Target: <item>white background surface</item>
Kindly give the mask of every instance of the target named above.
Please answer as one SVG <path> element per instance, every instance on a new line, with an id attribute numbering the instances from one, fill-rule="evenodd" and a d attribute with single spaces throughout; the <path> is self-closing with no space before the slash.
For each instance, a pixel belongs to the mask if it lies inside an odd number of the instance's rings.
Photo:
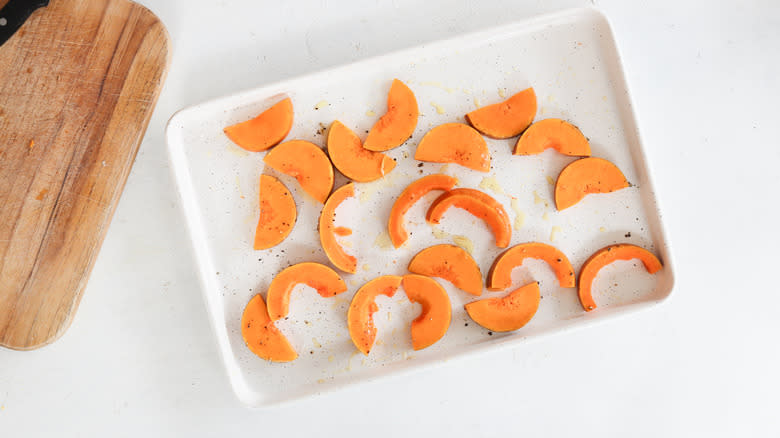
<path id="1" fill-rule="evenodd" d="M 169 174 L 163 134 L 165 122 L 175 110 L 206 99 L 423 42 L 513 21 L 536 13 L 584 4 L 580 1 L 495 2 L 397 1 L 292 2 L 150 0 L 142 1 L 162 18 L 171 35 L 175 51 L 169 77 L 74 323 L 62 340 L 33 353 L 0 350 L 0 437 L 56 436 L 212 436 L 289 434 L 293 435 L 390 436 L 418 435 L 479 436 L 777 436 L 780 432 L 780 335 L 778 272 L 780 161 L 780 6 L 774 0 L 719 3 L 664 1 L 628 3 L 615 0 L 595 2 L 612 22 L 623 59 L 677 267 L 677 287 L 670 300 L 661 307 L 602 325 L 496 353 L 448 363 L 434 370 L 379 382 L 267 411 L 248 411 L 235 399 L 225 376 L 207 320 L 179 207 Z"/>

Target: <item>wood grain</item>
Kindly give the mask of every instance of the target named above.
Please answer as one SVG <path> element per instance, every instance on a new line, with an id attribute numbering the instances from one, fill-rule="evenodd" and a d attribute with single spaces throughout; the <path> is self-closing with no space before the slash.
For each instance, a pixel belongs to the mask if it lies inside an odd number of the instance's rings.
<path id="1" fill-rule="evenodd" d="M 128 175 L 158 96 L 169 63 L 169 42 L 167 33 L 160 21 L 145 8 L 127 0 L 52 0 L 48 7 L 36 11 L 19 31 L 0 48 L 0 345 L 16 349 L 33 349 L 47 344 L 61 336 L 70 324 Z"/>

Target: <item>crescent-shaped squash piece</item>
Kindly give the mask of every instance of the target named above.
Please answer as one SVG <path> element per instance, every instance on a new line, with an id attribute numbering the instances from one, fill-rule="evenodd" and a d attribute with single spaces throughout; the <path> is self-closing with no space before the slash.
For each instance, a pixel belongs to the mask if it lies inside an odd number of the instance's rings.
<path id="1" fill-rule="evenodd" d="M 506 223 L 511 223 L 508 215 L 502 204 L 486 193 L 472 188 L 456 188 L 449 191 L 446 195 L 461 195 L 459 194 L 470 196 L 486 204 L 497 212 Z M 441 196 L 432 203 L 431 210 L 435 207 L 437 203 L 442 201 L 447 198 L 445 196 Z"/>
<path id="2" fill-rule="evenodd" d="M 588 140 L 577 127 L 563 120 L 554 118 L 539 121 L 533 124 L 521 135 L 516 144 L 514 151 L 514 155 L 528 155 L 539 154 L 548 148 L 552 148 L 565 155 L 572 156 L 581 156 L 586 157 L 591 155 L 591 151 Z"/>
<path id="3" fill-rule="evenodd" d="M 486 172 L 490 170 L 491 156 L 485 140 L 478 131 L 468 125 L 461 123 L 447 123 L 435 127 L 425 134 L 418 146 L 415 155 L 416 160 L 441 163 L 454 163 L 477 171 Z"/>
<path id="4" fill-rule="evenodd" d="M 385 151 L 396 147 L 407 141 L 413 134 L 417 124 L 419 113 L 418 105 L 414 94 L 411 89 L 398 79 L 394 79 L 388 94 L 387 105 L 387 111 L 373 126 L 369 132 L 365 141 L 363 147 L 372 151 Z"/>
<path id="5" fill-rule="evenodd" d="M 364 148 L 358 136 L 343 124 L 337 120 L 330 125 L 327 140 L 327 150 L 333 165 L 343 174 L 352 180 L 359 182 L 369 182 L 379 179 L 391 171 L 396 166 L 396 162 L 390 157 L 379 152 L 374 152 Z"/>
<path id="6" fill-rule="evenodd" d="M 424 249 L 416 254 L 410 262 L 408 268 L 410 272 L 423 275 L 442 278 L 450 282 L 459 289 L 476 296 L 480 296 L 482 292 L 482 276 L 478 265 L 468 252 L 458 246 L 447 244 L 440 244 Z"/>
<path id="7" fill-rule="evenodd" d="M 501 298 L 489 298 L 466 304 L 465 308 L 470 317 L 479 325 L 489 330 L 497 332 L 504 332 L 516 330 L 527 324 L 535 314 L 539 306 L 541 297 L 538 283 L 534 282 L 521 287 Z"/>
<path id="8" fill-rule="evenodd" d="M 333 188 L 334 180 L 334 173 L 332 164 L 323 150 L 313 143 L 302 140 L 292 140 L 281 144 L 269 152 L 264 159 L 265 163 L 276 170 L 297 179 L 303 190 L 320 203 L 324 203 Z"/>
<path id="9" fill-rule="evenodd" d="M 319 232 L 321 244 L 325 253 L 329 259 L 337 268 L 349 273 L 356 273 L 357 261 L 356 257 L 347 254 L 337 242 L 334 221 L 335 223 L 335 210 L 345 199 L 354 196 L 354 187 L 353 183 L 348 183 L 333 192 L 326 202 L 321 212 L 319 219 Z"/>
<path id="10" fill-rule="evenodd" d="M 257 152 L 266 150 L 281 142 L 288 134 L 292 126 L 293 118 L 293 106 L 290 98 L 286 98 L 266 110 L 255 118 L 224 128 L 224 133 L 237 145 L 248 151 Z"/>
<path id="11" fill-rule="evenodd" d="M 323 297 L 332 297 L 347 290 L 346 284 L 336 271 L 322 264 L 311 262 L 304 262 L 287 267 L 274 277 L 270 284 L 267 295 L 268 314 L 273 322 L 288 315 L 289 311 L 290 294 L 296 285 L 303 283 L 313 288 Z"/>
<path id="12" fill-rule="evenodd" d="M 483 134 L 492 138 L 503 139 L 519 135 L 532 123 L 537 111 L 537 99 L 533 88 L 528 88 L 501 102 L 483 107 L 466 114 L 466 119 L 472 126 Z"/>
<path id="13" fill-rule="evenodd" d="M 566 166 L 559 175 L 555 187 L 555 201 L 557 210 L 563 210 L 576 204 L 588 194 L 597 193 L 608 193 L 628 187 L 629 183 L 619 168 L 607 160 L 600 158 L 590 157 L 577 160 Z"/>
<path id="14" fill-rule="evenodd" d="M 291 232 L 296 222 L 297 212 L 293 196 L 283 183 L 269 175 L 261 175 L 259 195 L 260 215 L 256 229 L 254 244 L 254 250 L 261 250 L 270 248 L 282 242 Z"/>
<path id="15" fill-rule="evenodd" d="M 443 174 L 432 174 L 419 179 L 410 184 L 398 197 L 392 207 L 388 223 L 388 234 L 395 248 L 399 248 L 408 238 L 408 234 L 404 227 L 403 218 L 405 214 L 415 202 L 429 192 L 435 190 L 441 190 L 448 191 L 457 184 L 457 178 Z"/>
<path id="16" fill-rule="evenodd" d="M 402 285 L 409 300 L 414 303 L 421 303 L 422 309 L 420 314 L 411 324 L 411 337 L 414 350 L 421 350 L 435 343 L 445 335 L 451 323 L 451 305 L 449 297 L 443 287 L 433 279 L 420 275 L 404 275 Z"/>
<path id="17" fill-rule="evenodd" d="M 437 198 L 428 210 L 426 217 L 429 223 L 435 224 L 439 224 L 442 216 L 452 206 L 463 209 L 475 216 L 483 220 L 490 228 L 494 235 L 496 245 L 501 248 L 507 247 L 511 239 L 512 230 L 511 223 L 508 219 L 506 212 L 500 204 L 494 200 L 495 204 L 485 202 L 481 199 L 470 194 L 464 193 L 451 194 L 451 192 L 447 192 Z M 485 197 L 490 195 L 483 194 Z"/>
<path id="18" fill-rule="evenodd" d="M 568 288 L 575 287 L 575 276 L 574 269 L 566 255 L 553 246 L 537 242 L 532 242 L 517 245 L 505 251 L 496 258 L 488 273 L 486 284 L 489 290 L 503 290 L 511 287 L 511 274 L 514 268 L 521 266 L 526 258 L 540 259 L 545 261 L 551 267 L 557 278 L 561 287 Z"/>
<path id="19" fill-rule="evenodd" d="M 403 277 L 388 275 L 384 275 L 376 278 L 368 282 L 357 291 L 352 300 L 348 312 L 347 319 L 350 336 L 355 346 L 363 353 L 368 355 L 375 342 L 377 331 L 374 324 L 373 315 L 378 309 L 374 299 L 380 294 L 392 297 L 401 283 Z"/>
<path id="20" fill-rule="evenodd" d="M 258 356 L 264 359 L 275 362 L 289 362 L 297 359 L 297 353 L 286 338 L 278 329 L 268 315 L 266 305 L 261 295 L 257 294 L 247 304 L 242 315 L 241 328 L 242 336 L 249 349 Z"/>
<path id="21" fill-rule="evenodd" d="M 599 271 L 605 266 L 617 260 L 624 260 L 639 259 L 643 264 L 648 273 L 653 274 L 662 269 L 662 264 L 656 256 L 647 250 L 638 246 L 630 244 L 616 244 L 605 247 L 599 250 L 590 257 L 582 266 L 579 277 L 579 284 L 578 295 L 582 306 L 585 311 L 593 311 L 597 306 L 592 296 L 592 284 Z"/>

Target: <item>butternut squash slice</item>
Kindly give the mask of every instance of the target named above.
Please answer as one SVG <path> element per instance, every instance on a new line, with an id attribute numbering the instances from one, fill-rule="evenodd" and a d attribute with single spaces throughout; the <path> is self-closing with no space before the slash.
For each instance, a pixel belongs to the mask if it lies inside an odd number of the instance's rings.
<path id="1" fill-rule="evenodd" d="M 468 125 L 460 123 L 447 123 L 435 127 L 425 134 L 418 146 L 415 155 L 416 160 L 441 163 L 454 163 L 477 171 L 488 172 L 490 168 L 491 158 L 487 143 L 477 130 Z"/>
<path id="2" fill-rule="evenodd" d="M 259 196 L 260 214 L 255 234 L 254 245 L 254 250 L 261 250 L 270 248 L 282 242 L 291 232 L 296 222 L 297 212 L 293 196 L 283 183 L 269 175 L 261 175 Z"/>
<path id="3" fill-rule="evenodd" d="M 608 193 L 628 187 L 629 183 L 619 168 L 612 163 L 602 158 L 591 157 L 577 160 L 566 166 L 560 173 L 556 182 L 554 195 L 557 210 L 563 210 L 574 205 L 583 199 L 586 195 L 596 193 Z"/>
<path id="4" fill-rule="evenodd" d="M 413 349 L 420 350 L 434 344 L 446 334 L 451 322 L 451 305 L 450 300 L 445 290 L 439 283 L 432 279 L 421 275 L 404 275 L 402 281 L 402 285 L 409 300 L 413 303 L 420 303 L 422 307 L 421 314 L 411 322 L 411 334 Z"/>
<path id="5" fill-rule="evenodd" d="M 368 355 L 375 342 L 377 330 L 374 324 L 373 315 L 378 309 L 374 299 L 381 294 L 392 297 L 401 283 L 402 277 L 398 276 L 384 275 L 376 278 L 368 282 L 357 291 L 352 300 L 347 314 L 348 329 L 351 338 L 355 346 L 363 353 Z"/>
<path id="6" fill-rule="evenodd" d="M 347 290 L 347 286 L 339 274 L 332 269 L 322 264 L 310 262 L 304 262 L 287 267 L 274 277 L 269 286 L 267 297 L 268 314 L 273 321 L 279 320 L 289 314 L 290 295 L 295 286 L 302 283 L 314 288 L 320 296 L 327 298 L 337 295 Z"/>
<path id="7" fill-rule="evenodd" d="M 417 124 L 419 113 L 418 105 L 414 94 L 411 89 L 398 79 L 394 79 L 388 94 L 387 105 L 387 111 L 373 126 L 369 132 L 363 146 L 367 150 L 382 152 L 396 147 L 407 141 L 413 134 Z"/>
<path id="8" fill-rule="evenodd" d="M 483 220 L 490 228 L 494 235 L 496 246 L 503 248 L 507 247 L 511 239 L 512 229 L 508 216 L 502 206 L 494 200 L 495 204 L 485 202 L 481 199 L 470 194 L 462 193 L 452 194 L 448 192 L 436 199 L 429 209 L 426 216 L 429 223 L 434 224 L 439 224 L 444 213 L 452 206 L 463 209 L 475 216 Z"/>
<path id="9" fill-rule="evenodd" d="M 466 119 L 472 126 L 483 134 L 492 138 L 503 139 L 517 136 L 527 129 L 532 122 L 537 112 L 537 99 L 533 88 L 528 88 L 501 102 L 483 107 L 466 114 Z"/>
<path id="10" fill-rule="evenodd" d="M 339 236 L 347 236 L 352 234 L 352 230 L 350 228 L 344 227 L 335 227 L 333 230 L 334 234 L 338 235 Z"/>
<path id="11" fill-rule="evenodd" d="M 489 270 L 486 283 L 488 290 L 503 290 L 511 287 L 511 274 L 514 268 L 521 266 L 526 258 L 540 259 L 545 261 L 553 270 L 561 287 L 568 288 L 575 287 L 575 276 L 574 269 L 566 255 L 553 246 L 538 242 L 531 242 L 517 245 L 505 251 L 497 257 Z"/>
<path id="12" fill-rule="evenodd" d="M 266 150 L 280 143 L 288 134 L 292 126 L 293 118 L 293 106 L 290 98 L 286 98 L 271 107 L 253 119 L 226 127 L 223 131 L 235 144 L 248 151 L 257 152 Z"/>
<path id="13" fill-rule="evenodd" d="M 408 238 L 408 234 L 404 227 L 403 218 L 405 214 L 415 202 L 429 192 L 435 190 L 442 190 L 447 191 L 456 185 L 457 179 L 451 176 L 440 174 L 432 174 L 419 179 L 410 184 L 399 196 L 393 205 L 388 222 L 388 233 L 395 248 L 399 248 Z"/>
<path id="14" fill-rule="evenodd" d="M 582 266 L 579 277 L 579 284 L 578 295 L 583 309 L 588 312 L 594 310 L 597 306 L 592 296 L 592 284 L 599 271 L 605 266 L 617 260 L 624 260 L 639 259 L 643 264 L 648 273 L 653 274 L 662 269 L 662 264 L 656 256 L 647 250 L 638 246 L 630 244 L 616 244 L 605 247 L 599 250 L 590 257 Z"/>
<path id="15" fill-rule="evenodd" d="M 334 166 L 344 175 L 354 181 L 361 182 L 369 182 L 379 179 L 391 171 L 396 166 L 396 162 L 390 157 L 384 154 L 368 150 L 363 147 L 358 136 L 343 124 L 336 120 L 330 126 L 327 139 L 327 149 Z"/>
<path id="16" fill-rule="evenodd" d="M 538 283 L 534 282 L 521 287 L 501 298 L 489 298 L 466 304 L 464 309 L 476 323 L 489 330 L 496 332 L 502 332 L 513 331 L 521 328 L 529 322 L 535 314 L 539 306 L 541 297 Z"/>
<path id="17" fill-rule="evenodd" d="M 502 204 L 486 193 L 472 188 L 455 188 L 446 193 L 449 195 L 457 195 L 461 194 L 473 197 L 478 200 L 486 204 L 497 212 L 506 223 L 512 223 Z M 447 198 L 445 196 L 441 196 L 432 203 L 431 210 L 435 207 L 437 203 L 442 201 Z"/>
<path id="18" fill-rule="evenodd" d="M 533 124 L 521 135 L 516 144 L 514 151 L 514 155 L 528 155 L 539 154 L 548 148 L 552 148 L 565 155 L 586 157 L 591 155 L 591 151 L 588 140 L 577 127 L 563 120 L 554 118 L 539 121 Z"/>
<path id="19" fill-rule="evenodd" d="M 261 295 L 257 294 L 249 301 L 244 310 L 241 323 L 242 336 L 249 349 L 259 357 L 274 362 L 289 362 L 297 359 L 297 353 L 286 338 L 278 329 L 268 315 L 266 305 Z"/>
<path id="20" fill-rule="evenodd" d="M 281 144 L 269 152 L 264 159 L 265 163 L 276 170 L 297 179 L 303 190 L 320 203 L 324 203 L 333 188 L 334 180 L 334 173 L 332 164 L 323 150 L 311 142 L 300 140 L 292 140 Z"/>
<path id="21" fill-rule="evenodd" d="M 325 253 L 329 259 L 337 268 L 349 273 L 356 273 L 357 261 L 356 257 L 347 254 L 338 243 L 335 236 L 335 210 L 345 199 L 354 196 L 354 187 L 353 183 L 348 183 L 333 192 L 326 202 L 321 212 L 319 219 L 319 232 L 321 244 Z"/>
<path id="22" fill-rule="evenodd" d="M 464 250 L 458 246 L 447 244 L 440 244 L 422 250 L 409 262 L 408 270 L 413 273 L 442 278 L 450 282 L 458 288 L 472 295 L 480 296 L 482 292 L 482 276 L 479 267 L 472 257 Z"/>

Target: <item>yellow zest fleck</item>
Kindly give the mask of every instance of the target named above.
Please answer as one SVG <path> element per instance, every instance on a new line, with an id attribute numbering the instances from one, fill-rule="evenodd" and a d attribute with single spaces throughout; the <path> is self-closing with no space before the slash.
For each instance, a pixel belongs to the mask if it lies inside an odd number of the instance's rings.
<path id="1" fill-rule="evenodd" d="M 371 269 L 369 265 L 368 264 L 364 264 L 362 267 L 363 270 L 365 271 L 369 271 Z"/>
<path id="2" fill-rule="evenodd" d="M 472 94 L 472 90 L 467 88 L 463 88 L 465 89 L 462 89 L 463 93 L 469 95 L 470 95 Z"/>
<path id="3" fill-rule="evenodd" d="M 403 158 L 405 159 L 409 158 L 409 153 L 406 151 L 402 151 Z"/>
<path id="4" fill-rule="evenodd" d="M 433 236 L 437 239 L 444 239 L 450 236 L 450 234 L 446 232 L 435 226 L 432 227 L 432 232 Z"/>
<path id="5" fill-rule="evenodd" d="M 328 358 L 329 363 L 330 362 L 333 362 L 335 360 L 335 356 L 334 355 L 330 355 Z"/>
<path id="6" fill-rule="evenodd" d="M 601 232 L 605 232 L 606 230 L 606 228 L 602 226 L 602 227 L 599 228 L 600 233 Z"/>
<path id="7" fill-rule="evenodd" d="M 553 186 L 555 185 L 555 181 L 552 176 L 548 175 L 547 174 L 546 179 L 549 185 Z"/>
<path id="8" fill-rule="evenodd" d="M 325 379 L 320 378 L 320 379 L 317 380 L 318 385 L 319 384 L 321 384 L 325 383 Z"/>
<path id="9" fill-rule="evenodd" d="M 440 105 L 434 102 L 431 102 L 431 105 L 435 108 L 437 113 L 440 114 L 445 114 L 446 112 L 444 108 Z"/>
<path id="10" fill-rule="evenodd" d="M 478 187 L 485 189 L 490 190 L 498 194 L 505 194 L 505 192 L 498 182 L 495 177 L 483 177 Z"/>
<path id="11" fill-rule="evenodd" d="M 393 245 L 386 231 L 382 231 L 376 238 L 374 242 L 374 246 L 384 249 L 391 248 Z"/>
<path id="12" fill-rule="evenodd" d="M 322 346 L 317 340 L 316 338 L 312 338 L 312 341 L 315 347 L 317 348 L 321 348 Z"/>
<path id="13" fill-rule="evenodd" d="M 373 110 L 369 110 L 367 111 L 366 112 L 366 116 L 372 117 L 376 115 L 376 114 Z"/>
<path id="14" fill-rule="evenodd" d="M 546 210 L 542 217 L 543 220 L 548 221 L 549 221 L 549 215 L 547 211 Z"/>
<path id="15" fill-rule="evenodd" d="M 475 96 L 473 99 L 473 103 L 476 108 L 480 108 L 480 103 L 479 99 Z"/>
<path id="16" fill-rule="evenodd" d="M 557 236 L 557 233 L 561 232 L 562 230 L 560 226 L 553 226 L 551 230 L 550 237 L 550 241 L 555 241 Z"/>
<path id="17" fill-rule="evenodd" d="M 516 215 L 514 223 L 514 229 L 519 230 L 524 224 L 525 218 L 525 214 L 520 208 L 519 201 L 515 198 L 511 198 L 511 206 L 514 211 Z"/>
<path id="18" fill-rule="evenodd" d="M 543 198 L 540 197 L 536 191 L 533 191 L 534 200 L 534 204 L 538 204 L 542 203 L 547 207 L 549 206 L 548 202 Z"/>
<path id="19" fill-rule="evenodd" d="M 498 94 L 501 98 L 505 98 L 506 97 L 506 93 L 505 89 L 501 88 L 498 89 Z"/>
<path id="20" fill-rule="evenodd" d="M 462 248 L 470 254 L 473 252 L 473 243 L 469 237 L 460 235 L 456 235 L 452 237 L 454 243 Z"/>
<path id="21" fill-rule="evenodd" d="M 315 110 L 318 110 L 324 107 L 329 105 L 329 103 L 325 100 L 321 100 L 321 101 L 317 103 L 314 107 Z"/>

